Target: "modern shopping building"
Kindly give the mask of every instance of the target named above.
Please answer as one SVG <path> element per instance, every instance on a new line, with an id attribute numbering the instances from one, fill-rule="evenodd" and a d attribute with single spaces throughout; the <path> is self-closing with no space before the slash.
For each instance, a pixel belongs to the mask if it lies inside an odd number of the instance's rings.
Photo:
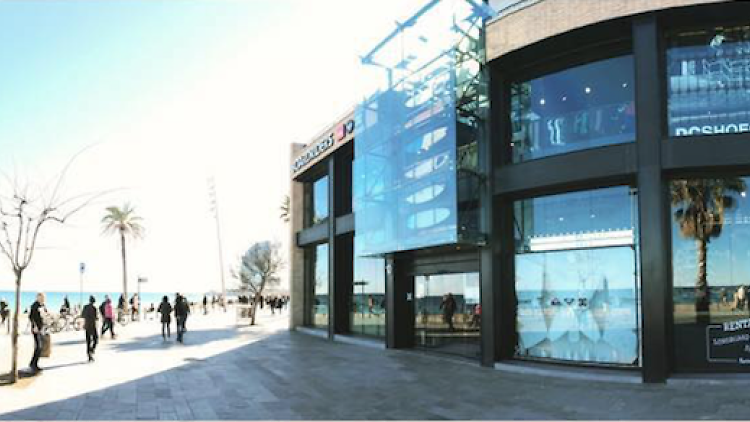
<path id="1" fill-rule="evenodd" d="M 463 356 L 485 366 L 590 372 L 592 367 L 656 383 L 681 374 L 750 372 L 750 198 L 746 198 L 750 178 L 750 2 L 699 0 L 548 0 L 508 1 L 432 0 L 363 56 L 363 72 L 382 77 L 377 89 L 358 106 L 308 142 L 292 147 L 291 178 L 292 237 L 291 260 L 292 325 L 334 339 L 364 338 L 388 348 L 407 348 Z"/>

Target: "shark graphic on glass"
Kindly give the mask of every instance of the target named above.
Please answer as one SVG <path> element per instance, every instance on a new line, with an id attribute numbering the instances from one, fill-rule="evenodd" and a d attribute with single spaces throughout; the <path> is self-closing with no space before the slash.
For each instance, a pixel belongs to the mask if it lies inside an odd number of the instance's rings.
<path id="1" fill-rule="evenodd" d="M 574 250 L 527 254 L 521 254 L 516 256 L 518 306 L 517 327 L 519 335 L 518 355 L 543 358 L 633 365 L 638 363 L 638 330 L 637 299 L 635 276 L 635 254 L 631 246 L 582 250 Z"/>

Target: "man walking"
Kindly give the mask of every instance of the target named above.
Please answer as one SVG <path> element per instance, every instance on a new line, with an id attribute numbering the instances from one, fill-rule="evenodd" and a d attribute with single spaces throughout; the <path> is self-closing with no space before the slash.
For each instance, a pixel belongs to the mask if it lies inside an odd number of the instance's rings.
<path id="1" fill-rule="evenodd" d="M 90 303 L 83 307 L 82 316 L 84 319 L 84 324 L 86 341 L 88 358 L 89 363 L 95 361 L 93 356 L 98 343 L 98 331 L 96 325 L 96 321 L 98 320 L 97 311 L 95 305 L 95 298 L 91 295 L 88 302 Z"/>
<path id="2" fill-rule="evenodd" d="M 31 324 L 31 329 L 34 340 L 34 351 L 30 366 L 31 369 L 35 374 L 43 370 L 38 366 L 38 362 L 41 355 L 43 344 L 43 325 L 42 312 L 46 312 L 46 309 L 44 305 L 45 297 L 43 293 L 38 293 L 36 297 L 36 301 L 32 304 L 29 315 L 29 319 Z"/>
<path id="3" fill-rule="evenodd" d="M 177 321 L 177 341 L 183 344 L 183 336 L 186 329 L 186 320 L 190 312 L 189 307 L 185 298 L 178 294 L 177 296 L 174 310 Z"/>

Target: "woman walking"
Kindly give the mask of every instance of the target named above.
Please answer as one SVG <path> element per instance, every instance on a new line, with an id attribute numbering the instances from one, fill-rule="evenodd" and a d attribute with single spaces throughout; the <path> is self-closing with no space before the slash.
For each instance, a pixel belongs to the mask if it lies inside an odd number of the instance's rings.
<path id="1" fill-rule="evenodd" d="M 45 305 L 45 295 L 42 293 L 38 293 L 36 297 L 36 301 L 32 304 L 29 316 L 29 319 L 31 323 L 31 329 L 34 340 L 34 351 L 32 359 L 30 363 L 30 367 L 33 373 L 37 373 L 42 370 L 38 365 L 38 361 L 41 356 L 43 344 L 43 332 L 44 326 L 42 314 L 47 312 Z"/>
<path id="2" fill-rule="evenodd" d="M 163 299 L 157 311 L 161 314 L 162 331 L 163 339 L 165 340 L 169 337 L 171 337 L 170 327 L 171 323 L 171 319 L 172 307 L 169 301 L 167 296 L 163 296 Z"/>

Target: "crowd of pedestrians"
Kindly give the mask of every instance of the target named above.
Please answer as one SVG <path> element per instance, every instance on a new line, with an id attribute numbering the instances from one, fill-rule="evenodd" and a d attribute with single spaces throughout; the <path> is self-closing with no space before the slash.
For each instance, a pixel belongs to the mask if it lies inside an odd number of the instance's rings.
<path id="1" fill-rule="evenodd" d="M 109 295 L 105 295 L 103 300 L 97 307 L 97 299 L 93 296 L 89 296 L 88 303 L 81 310 L 80 315 L 83 320 L 83 328 L 85 332 L 86 351 L 89 362 L 93 362 L 99 341 L 108 331 L 112 339 L 116 339 L 115 328 L 115 322 L 129 317 L 135 320 L 139 316 L 140 308 L 140 300 L 136 294 L 129 300 L 130 306 L 129 310 L 125 308 L 126 299 L 122 296 L 118 299 L 117 312 Z M 173 315 L 176 322 L 176 341 L 184 343 L 188 317 L 191 313 L 191 306 L 199 306 L 189 302 L 185 296 L 176 293 L 172 304 L 168 296 L 164 296 L 157 310 L 151 303 L 151 308 L 147 310 L 160 314 L 163 341 L 168 341 L 171 337 L 172 332 L 171 327 Z M 34 302 L 28 309 L 29 324 L 34 343 L 34 350 L 29 367 L 34 374 L 42 371 L 39 362 L 40 357 L 44 356 L 43 349 L 48 351 L 50 339 L 44 317 L 48 314 L 45 303 L 45 297 L 44 293 L 38 293 Z M 4 325 L 9 318 L 9 304 L 3 300 L 0 304 L 0 316 Z M 60 310 L 61 315 L 74 313 L 66 296 Z M 203 302 L 204 313 L 208 312 L 209 299 L 204 295 Z M 211 307 L 215 308 L 221 301 L 214 296 L 211 300 Z"/>

